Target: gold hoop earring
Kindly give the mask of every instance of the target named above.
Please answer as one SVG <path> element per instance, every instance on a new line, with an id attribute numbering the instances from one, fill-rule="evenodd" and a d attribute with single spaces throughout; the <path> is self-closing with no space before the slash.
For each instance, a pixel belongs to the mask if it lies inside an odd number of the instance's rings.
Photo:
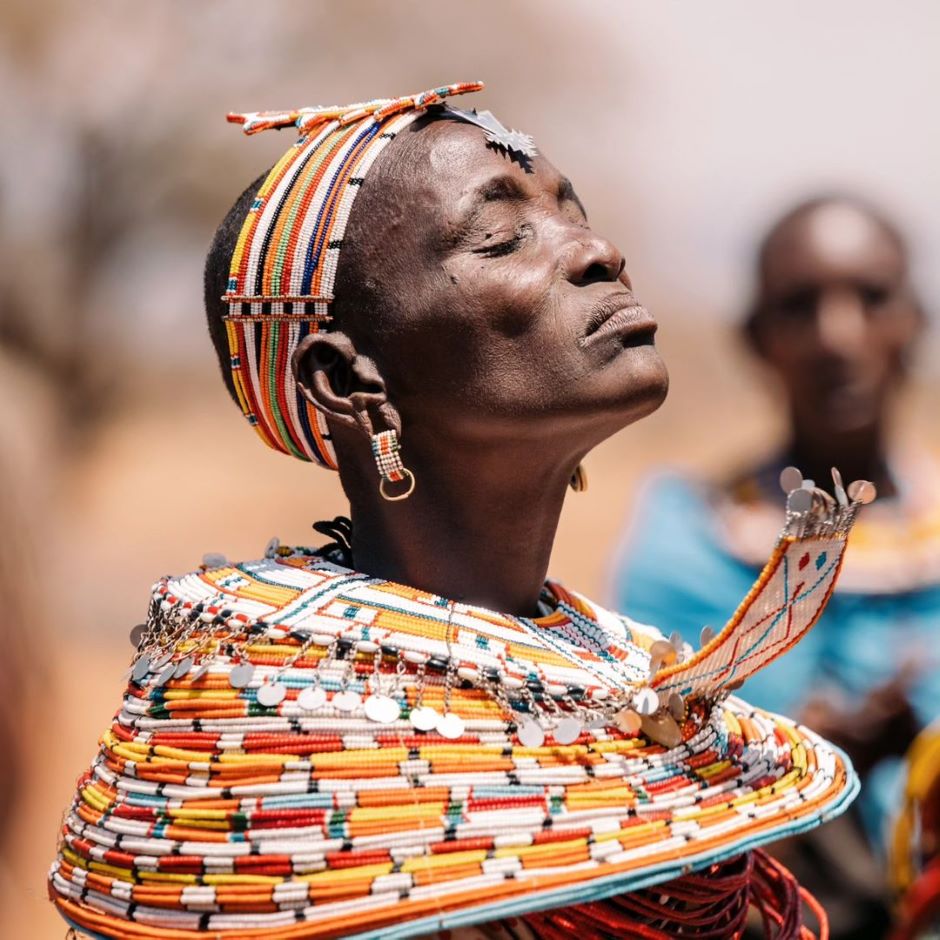
<path id="1" fill-rule="evenodd" d="M 583 492 L 587 490 L 588 486 L 588 480 L 586 471 L 583 465 L 579 463 L 571 477 L 569 483 L 570 488 L 575 492 Z"/>
<path id="2" fill-rule="evenodd" d="M 382 497 L 388 501 L 399 501 L 408 498 L 415 489 L 415 475 L 403 465 L 400 455 L 400 444 L 397 433 L 393 428 L 373 435 L 371 439 L 372 451 L 380 477 L 379 490 Z M 388 483 L 397 483 L 407 481 L 408 485 L 405 491 L 395 494 L 389 493 L 386 488 Z"/>

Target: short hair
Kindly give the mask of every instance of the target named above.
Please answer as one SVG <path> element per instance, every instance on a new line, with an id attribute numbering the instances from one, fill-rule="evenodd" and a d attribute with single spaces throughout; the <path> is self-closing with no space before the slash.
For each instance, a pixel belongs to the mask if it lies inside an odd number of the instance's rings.
<path id="1" fill-rule="evenodd" d="M 777 219 L 765 233 L 759 244 L 756 261 L 758 270 L 761 273 L 781 234 L 794 224 L 822 209 L 832 206 L 844 206 L 852 209 L 876 225 L 888 239 L 892 241 L 902 259 L 907 259 L 908 247 L 905 239 L 899 228 L 883 209 L 866 198 L 850 192 L 833 191 L 826 193 L 821 193 L 802 201 L 787 211 Z"/>
<path id="2" fill-rule="evenodd" d="M 231 261 L 242 227 L 256 194 L 269 174 L 268 170 L 251 183 L 238 197 L 215 232 L 206 259 L 204 271 L 204 303 L 209 334 L 217 356 L 223 380 L 233 400 L 239 403 L 231 371 L 229 343 L 224 319 L 228 312 L 228 304 L 222 299 L 228 288 Z"/>

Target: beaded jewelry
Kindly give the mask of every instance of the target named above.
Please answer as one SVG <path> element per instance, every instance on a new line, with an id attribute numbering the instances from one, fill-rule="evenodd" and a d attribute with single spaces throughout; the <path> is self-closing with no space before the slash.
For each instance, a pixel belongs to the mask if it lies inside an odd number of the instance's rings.
<path id="1" fill-rule="evenodd" d="M 835 500 L 791 473 L 786 525 L 771 560 L 733 618 L 698 651 L 548 582 L 538 618 L 508 616 L 358 573 L 319 552 L 278 546 L 256 561 L 210 567 L 157 582 L 123 703 L 64 820 L 60 852 L 50 874 L 50 895 L 71 924 L 96 936 L 172 940 L 211 935 L 249 940 L 403 937 L 624 894 L 720 863 L 762 843 L 804 830 L 843 811 L 857 791 L 857 779 L 843 754 L 803 727 L 752 708 L 729 693 L 739 682 L 780 655 L 813 625 L 831 592 L 864 486 L 837 487 Z"/>
<path id="2" fill-rule="evenodd" d="M 336 456 L 325 417 L 298 391 L 289 366 L 293 352 L 306 335 L 330 327 L 335 278 L 347 224 L 356 197 L 368 173 L 383 149 L 423 112 L 451 96 L 479 91 L 483 83 L 468 82 L 443 86 L 409 96 L 336 107 L 307 108 L 291 111 L 229 114 L 228 121 L 241 124 L 246 134 L 296 125 L 300 137 L 266 177 L 246 217 L 232 257 L 228 289 L 223 298 L 230 308 L 226 319 L 232 377 L 243 414 L 264 442 L 277 450 L 336 470 Z"/>
<path id="3" fill-rule="evenodd" d="M 397 433 L 393 428 L 373 435 L 371 439 L 372 451 L 381 480 L 379 487 L 382 497 L 389 501 L 400 501 L 411 495 L 415 486 L 415 478 L 412 472 L 405 467 L 400 456 L 400 444 Z M 404 481 L 408 482 L 407 490 L 393 495 L 386 490 L 386 483 L 398 483 Z"/>

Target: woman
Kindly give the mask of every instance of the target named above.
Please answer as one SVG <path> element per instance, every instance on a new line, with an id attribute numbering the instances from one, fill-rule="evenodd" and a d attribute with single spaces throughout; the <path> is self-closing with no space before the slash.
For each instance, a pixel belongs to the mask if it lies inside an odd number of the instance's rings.
<path id="1" fill-rule="evenodd" d="M 665 936 L 681 924 L 701 936 L 740 937 L 752 901 L 775 936 L 801 936 L 799 894 L 787 872 L 750 847 L 839 813 L 855 794 L 855 776 L 843 756 L 807 730 L 756 712 L 727 693 L 809 630 L 829 594 L 865 483 L 832 499 L 792 478 L 787 529 L 761 580 L 727 628 L 698 653 L 544 580 L 565 490 L 584 481 L 579 461 L 597 442 L 658 407 L 666 391 L 666 372 L 653 343 L 656 323 L 636 301 L 619 250 L 591 230 L 571 184 L 520 134 L 489 115 L 444 106 L 445 97 L 481 88 L 474 83 L 343 108 L 235 116 L 249 132 L 297 123 L 301 137 L 281 161 L 240 199 L 218 232 L 207 263 L 206 306 L 224 377 L 253 427 L 271 447 L 339 470 L 352 515 L 321 526 L 335 541 L 317 551 L 269 545 L 263 559 L 234 565 L 211 557 L 199 572 L 157 582 L 122 708 L 74 802 L 50 881 L 52 898 L 75 927 L 103 937 L 401 937 L 475 925 L 488 936 Z"/>

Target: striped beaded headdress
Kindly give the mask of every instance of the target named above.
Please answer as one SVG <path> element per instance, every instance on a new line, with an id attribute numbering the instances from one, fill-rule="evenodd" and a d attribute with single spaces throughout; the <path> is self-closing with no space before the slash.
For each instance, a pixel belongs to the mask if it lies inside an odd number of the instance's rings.
<path id="1" fill-rule="evenodd" d="M 430 107 L 450 96 L 481 90 L 482 82 L 467 82 L 438 87 L 414 95 L 342 106 L 307 108 L 291 111 L 229 114 L 229 121 L 242 124 L 246 134 L 296 125 L 301 136 L 268 174 L 249 210 L 233 254 L 225 301 L 230 305 L 226 321 L 234 385 L 242 410 L 263 441 L 277 450 L 336 469 L 337 462 L 326 421 L 297 389 L 290 368 L 291 354 L 303 337 L 324 327 L 331 321 L 330 307 L 344 233 L 356 195 L 376 158 L 394 137 Z M 453 115 L 477 122 L 475 113 L 452 111 Z M 516 147 L 525 135 L 515 135 L 502 145 Z"/>

